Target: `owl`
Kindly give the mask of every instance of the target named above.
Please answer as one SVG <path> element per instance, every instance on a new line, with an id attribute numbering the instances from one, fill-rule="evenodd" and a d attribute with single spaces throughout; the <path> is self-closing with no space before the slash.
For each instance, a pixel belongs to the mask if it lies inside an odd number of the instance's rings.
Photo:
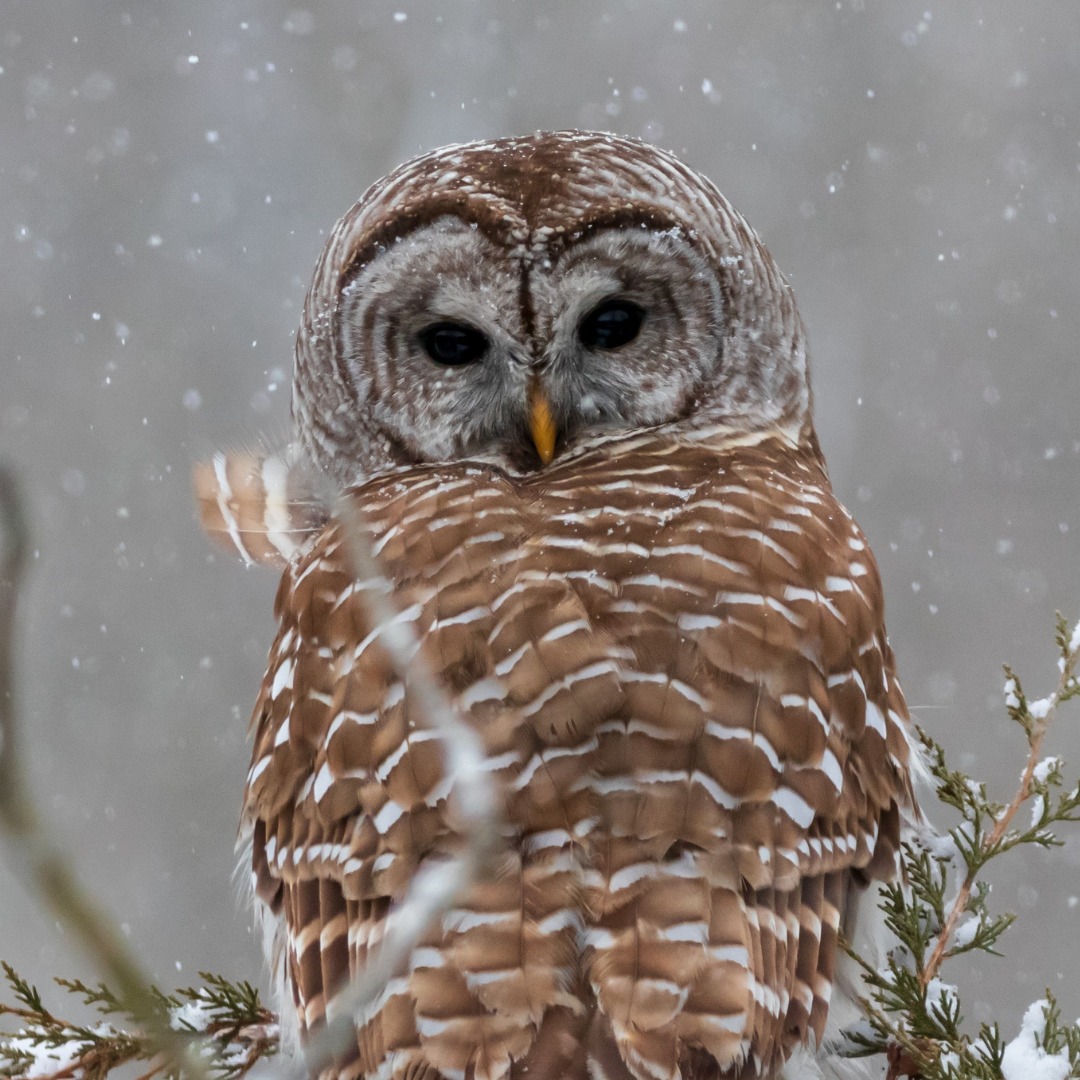
<path id="1" fill-rule="evenodd" d="M 376 948 L 412 879 L 465 845 L 439 740 L 425 721 L 415 685 L 391 664 L 368 600 L 388 587 L 397 622 L 411 626 L 423 662 L 481 743 L 498 800 L 500 840 L 491 870 L 426 932 L 405 970 L 356 1020 L 356 1042 L 326 1075 L 387 1080 L 689 1080 L 817 1075 L 853 1000 L 837 938 L 873 913 L 873 885 L 895 875 L 901 828 L 916 815 L 911 730 L 884 627 L 880 575 L 862 532 L 832 492 L 813 424 L 804 331 L 791 290 L 756 234 L 711 183 L 659 148 L 601 133 L 559 132 L 437 149 L 405 164 L 370 188 L 334 227 L 315 271 L 296 341 L 292 441 L 282 454 L 218 456 L 195 474 L 205 528 L 253 560 L 284 566 L 275 607 L 277 629 L 252 721 L 254 748 L 241 814 L 254 892 L 302 1044 L 335 1015 L 335 999 Z M 383 578 L 356 580 L 345 527 L 318 507 L 328 484 L 359 511 Z"/>

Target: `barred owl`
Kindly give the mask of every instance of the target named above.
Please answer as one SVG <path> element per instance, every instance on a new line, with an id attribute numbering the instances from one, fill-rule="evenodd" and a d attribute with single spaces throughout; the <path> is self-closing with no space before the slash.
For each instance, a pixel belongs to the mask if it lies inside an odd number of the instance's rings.
<path id="1" fill-rule="evenodd" d="M 409 162 L 372 187 L 335 226 L 315 271 L 296 343 L 292 442 L 285 455 L 220 457 L 196 473 L 205 526 L 254 560 L 285 565 L 275 607 L 278 628 L 252 721 L 254 748 L 241 817 L 257 904 L 269 921 L 302 1041 L 333 1015 L 335 996 L 380 940 L 386 920 L 417 871 L 461 847 L 440 750 L 389 661 L 344 551 L 342 528 L 316 511 L 303 476 L 327 478 L 361 509 L 401 618 L 414 627 L 424 660 L 483 743 L 504 821 L 496 868 L 430 930 L 405 971 L 356 1022 L 356 1044 L 331 1074 L 392 1080 L 693 1080 L 803 1075 L 847 995 L 837 945 L 872 883 L 894 875 L 900 826 L 915 813 L 909 723 L 884 628 L 880 576 L 862 533 L 832 492 L 812 421 L 804 329 L 789 287 L 755 233 L 710 182 L 658 148 L 607 135 L 565 131 L 440 149 Z"/>

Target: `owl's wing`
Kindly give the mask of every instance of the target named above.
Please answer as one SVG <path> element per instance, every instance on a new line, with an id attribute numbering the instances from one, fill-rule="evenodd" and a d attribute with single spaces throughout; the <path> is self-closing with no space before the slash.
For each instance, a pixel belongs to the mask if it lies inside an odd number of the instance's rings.
<path id="1" fill-rule="evenodd" d="M 210 460 L 197 463 L 193 469 L 193 485 L 201 527 L 213 541 L 231 552 L 238 553 L 248 566 L 254 563 L 282 567 L 325 526 L 328 516 L 305 471 L 294 463 L 289 452 L 276 453 L 255 450 L 215 453 Z"/>

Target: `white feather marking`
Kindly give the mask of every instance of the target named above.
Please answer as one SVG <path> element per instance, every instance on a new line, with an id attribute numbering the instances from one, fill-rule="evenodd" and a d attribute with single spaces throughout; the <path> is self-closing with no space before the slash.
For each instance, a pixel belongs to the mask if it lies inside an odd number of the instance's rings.
<path id="1" fill-rule="evenodd" d="M 267 539 L 287 561 L 298 547 L 292 537 L 293 528 L 290 516 L 288 497 L 288 468 L 278 455 L 270 455 L 262 461 L 261 477 L 264 490 L 264 517 Z"/>
<path id="2" fill-rule="evenodd" d="M 293 685 L 294 663 L 293 657 L 289 656 L 280 662 L 275 672 L 271 688 L 271 699 L 276 699 L 284 689 L 291 689 Z"/>
<path id="3" fill-rule="evenodd" d="M 266 755 L 254 764 L 249 771 L 247 782 L 249 788 L 269 766 L 271 762 L 271 755 Z"/>
<path id="4" fill-rule="evenodd" d="M 553 829 L 524 835 L 521 842 L 523 853 L 527 855 L 546 849 L 563 846 L 572 840 L 570 834 L 564 829 Z"/>
<path id="5" fill-rule="evenodd" d="M 536 929 L 542 934 L 546 935 L 560 932 L 565 929 L 573 929 L 576 934 L 580 934 L 584 927 L 583 919 L 580 913 L 574 909 L 564 908 L 546 917 L 535 924 Z"/>
<path id="6" fill-rule="evenodd" d="M 875 731 L 884 739 L 887 738 L 885 719 L 881 710 L 872 700 L 867 699 L 865 707 L 866 726 Z"/>
<path id="7" fill-rule="evenodd" d="M 635 792 L 639 790 L 639 785 L 635 777 L 628 775 L 593 778 L 585 776 L 571 787 L 571 793 L 583 790 L 591 790 L 600 795 L 606 795 L 621 792 Z"/>
<path id="8" fill-rule="evenodd" d="M 385 783 L 389 775 L 407 752 L 409 748 L 410 736 L 406 736 L 390 754 L 377 766 L 376 775 L 381 782 Z"/>
<path id="9" fill-rule="evenodd" d="M 768 739 L 760 732 L 752 732 L 745 728 L 728 727 L 715 721 L 709 721 L 705 727 L 705 734 L 714 738 L 725 741 L 734 739 L 751 743 L 764 753 L 774 769 L 780 771 L 782 767 L 778 754 Z"/>
<path id="10" fill-rule="evenodd" d="M 425 1038 L 432 1038 L 441 1035 L 452 1027 L 452 1021 L 444 1021 L 422 1016 L 417 1013 L 415 1020 L 419 1034 Z"/>
<path id="11" fill-rule="evenodd" d="M 816 590 L 789 585 L 784 589 L 784 599 L 794 601 L 804 600 L 821 606 L 842 625 L 846 625 L 846 620 L 833 603 L 829 597 Z"/>
<path id="12" fill-rule="evenodd" d="M 219 452 L 213 455 L 213 465 L 216 479 L 218 483 L 217 502 L 227 533 L 243 559 L 246 565 L 252 565 L 255 561 L 246 547 L 241 538 L 236 518 L 229 503 L 233 493 L 227 477 L 227 459 L 223 453 Z"/>
<path id="13" fill-rule="evenodd" d="M 653 589 L 671 589 L 700 597 L 707 596 L 705 590 L 677 579 L 662 577 L 654 572 L 625 578 L 622 583 L 623 587 L 638 586 Z"/>
<path id="14" fill-rule="evenodd" d="M 400 805 L 393 800 L 389 800 L 372 819 L 373 824 L 378 832 L 384 835 L 394 823 L 404 815 L 405 811 Z"/>
<path id="15" fill-rule="evenodd" d="M 697 631 L 717 628 L 723 626 L 725 621 L 713 615 L 681 614 L 677 620 L 677 625 L 680 629 L 688 631 Z"/>
<path id="16" fill-rule="evenodd" d="M 409 964 L 410 972 L 422 968 L 435 969 L 444 967 L 447 959 L 439 949 L 428 946 L 422 946 L 414 949 Z"/>
<path id="17" fill-rule="evenodd" d="M 706 947 L 708 943 L 709 929 L 706 923 L 698 921 L 688 921 L 657 929 L 657 936 L 662 940 L 673 942 L 690 942 Z"/>
<path id="18" fill-rule="evenodd" d="M 509 968 L 511 969 L 499 969 L 480 972 L 465 972 L 466 985 L 480 987 L 504 980 L 515 975 L 520 969 Z"/>
<path id="19" fill-rule="evenodd" d="M 726 809 L 734 809 L 740 805 L 741 800 L 727 791 L 713 778 L 704 772 L 697 770 L 692 773 L 691 779 L 702 786 L 718 805 Z"/>
<path id="20" fill-rule="evenodd" d="M 490 613 L 486 606 L 477 606 L 457 615 L 437 620 L 432 626 L 432 630 L 440 629 L 451 626 L 467 624 L 483 618 Z"/>
<path id="21" fill-rule="evenodd" d="M 746 575 L 750 572 L 749 567 L 744 563 L 723 557 L 699 545 L 689 544 L 677 544 L 657 549 L 654 553 L 655 557 L 659 558 L 685 555 L 702 559 L 704 562 L 718 566 L 735 574 Z"/>
<path id="22" fill-rule="evenodd" d="M 655 877 L 659 868 L 655 862 L 642 862 L 623 867 L 610 876 L 608 885 L 611 892 L 618 892 L 646 878 Z"/>
<path id="23" fill-rule="evenodd" d="M 700 694 L 687 684 L 677 679 L 670 679 L 669 685 L 671 689 L 702 710 L 706 711 L 710 709 L 710 703 Z"/>
<path id="24" fill-rule="evenodd" d="M 550 747 L 539 753 L 533 754 L 523 767 L 510 786 L 513 791 L 522 790 L 533 778 L 538 769 L 547 763 L 561 757 L 584 755 L 596 749 L 598 744 L 594 736 L 580 744 L 568 747 Z"/>
<path id="25" fill-rule="evenodd" d="M 549 642 L 557 640 L 570 635 L 579 631 L 589 631 L 591 628 L 589 623 L 584 619 L 574 619 L 553 628 L 545 633 L 540 639 L 541 642 Z"/>
<path id="26" fill-rule="evenodd" d="M 587 946 L 599 950 L 604 950 L 613 948 L 617 944 L 617 939 L 613 933 L 605 928 L 597 927 L 586 927 L 584 936 Z"/>
<path id="27" fill-rule="evenodd" d="M 316 801 L 321 801 L 331 786 L 334 779 L 328 763 L 324 762 L 316 775 L 314 783 L 313 791 Z"/>
<path id="28" fill-rule="evenodd" d="M 815 816 L 814 810 L 808 802 L 790 788 L 782 786 L 777 788 L 773 800 L 776 806 L 787 814 L 795 824 L 804 829 L 809 827 Z"/>
<path id="29" fill-rule="evenodd" d="M 494 672 L 499 678 L 503 678 L 512 672 L 514 668 L 517 664 L 532 647 L 532 643 L 527 641 L 517 649 L 495 665 Z"/>
<path id="30" fill-rule="evenodd" d="M 561 678 L 548 686 L 535 698 L 521 709 L 522 716 L 530 717 L 541 711 L 558 693 L 571 688 L 578 683 L 617 673 L 617 666 L 607 659 L 586 666 Z"/>
<path id="31" fill-rule="evenodd" d="M 840 765 L 836 756 L 831 749 L 826 748 L 823 754 L 820 768 L 830 781 L 838 793 L 842 790 L 843 782 L 843 778 Z"/>
<path id="32" fill-rule="evenodd" d="M 452 909 L 443 916 L 442 924 L 445 933 L 456 933 L 463 934 L 480 927 L 495 926 L 516 919 L 519 913 L 513 912 L 481 912 L 462 909 Z"/>
<path id="33" fill-rule="evenodd" d="M 505 690 L 496 679 L 486 678 L 471 685 L 462 692 L 458 699 L 458 705 L 461 710 L 468 711 L 475 705 L 482 702 L 495 701 L 501 701 L 505 696 Z"/>

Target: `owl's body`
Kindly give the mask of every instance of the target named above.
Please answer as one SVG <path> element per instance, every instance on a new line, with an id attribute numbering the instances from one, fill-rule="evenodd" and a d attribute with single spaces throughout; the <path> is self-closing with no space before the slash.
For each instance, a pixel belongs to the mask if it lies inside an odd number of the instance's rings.
<path id="1" fill-rule="evenodd" d="M 810 419 L 801 330 L 789 292 L 760 243 L 710 185 L 660 151 L 609 137 L 563 133 L 435 153 L 378 184 L 338 226 L 317 271 L 297 349 L 295 460 L 332 477 L 360 507 L 396 606 L 461 717 L 479 733 L 499 795 L 504 843 L 493 872 L 427 933 L 409 966 L 359 1022 L 356 1052 L 338 1064 L 338 1075 L 400 1080 L 663 1080 L 777 1075 L 795 1049 L 821 1044 L 838 964 L 837 938 L 869 881 L 893 874 L 901 819 L 912 812 L 906 713 L 885 635 L 878 570 L 857 527 L 831 492 Z M 222 464 L 202 474 L 207 524 L 240 544 L 245 530 L 277 537 L 265 550 L 288 559 L 276 606 L 279 627 L 253 721 L 256 740 L 243 811 L 257 898 L 277 927 L 303 1039 L 334 1013 L 334 995 L 377 946 L 387 916 L 420 869 L 460 849 L 441 746 L 383 650 L 364 595 L 378 583 L 354 581 L 339 525 L 289 519 L 288 498 L 251 525 Z"/>

